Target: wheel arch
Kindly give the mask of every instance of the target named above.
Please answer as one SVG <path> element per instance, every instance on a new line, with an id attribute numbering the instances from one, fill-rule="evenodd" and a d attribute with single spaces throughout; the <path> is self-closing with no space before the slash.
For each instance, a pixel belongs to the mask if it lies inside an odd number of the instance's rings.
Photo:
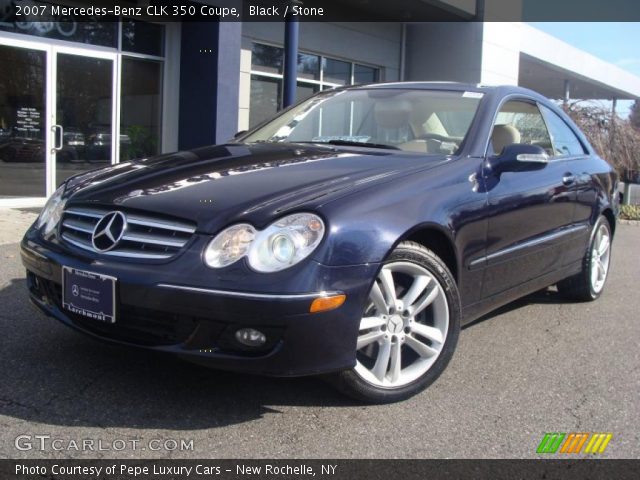
<path id="1" fill-rule="evenodd" d="M 611 230 L 612 238 L 615 234 L 616 224 L 616 219 L 615 215 L 610 207 L 606 207 L 601 213 L 607 220 L 609 224 Z"/>
<path id="2" fill-rule="evenodd" d="M 415 227 L 404 234 L 397 243 L 396 245 L 403 241 L 412 241 L 417 243 L 434 252 L 446 265 L 449 269 L 457 283 L 459 284 L 459 279 L 458 256 L 455 244 L 450 235 L 442 226 L 435 224 L 424 224 Z"/>

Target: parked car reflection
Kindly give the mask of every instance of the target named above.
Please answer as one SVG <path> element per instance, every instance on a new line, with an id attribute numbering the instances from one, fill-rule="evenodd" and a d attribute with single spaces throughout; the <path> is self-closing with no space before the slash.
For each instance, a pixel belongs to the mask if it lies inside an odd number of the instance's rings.
<path id="1" fill-rule="evenodd" d="M 26 163 L 44 162 L 45 158 L 45 149 L 43 141 L 37 138 L 29 138 L 14 136 L 8 136 L 0 139 L 0 160 L 5 162 Z"/>
<path id="2" fill-rule="evenodd" d="M 90 135 L 87 147 L 86 148 L 86 159 L 89 161 L 103 161 L 111 158 L 111 147 L 112 137 L 111 133 L 97 132 Z M 132 144 L 129 136 L 125 134 L 119 135 L 121 149 L 124 151 Z"/>

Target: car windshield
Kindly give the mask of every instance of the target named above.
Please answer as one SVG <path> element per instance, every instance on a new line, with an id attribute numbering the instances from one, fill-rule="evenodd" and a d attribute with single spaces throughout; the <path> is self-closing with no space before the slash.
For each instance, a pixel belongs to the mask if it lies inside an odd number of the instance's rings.
<path id="1" fill-rule="evenodd" d="M 266 142 L 319 143 L 396 149 L 425 154 L 456 154 L 467 134 L 483 94 L 476 92 L 396 89 L 390 88 L 372 88 L 329 91 L 310 98 L 255 130 L 244 138 L 242 142 Z"/>

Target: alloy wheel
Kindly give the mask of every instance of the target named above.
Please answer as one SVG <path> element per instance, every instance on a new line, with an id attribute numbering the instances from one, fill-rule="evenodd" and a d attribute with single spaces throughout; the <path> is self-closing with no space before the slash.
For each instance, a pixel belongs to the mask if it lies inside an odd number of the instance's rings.
<path id="1" fill-rule="evenodd" d="M 435 276 L 428 269 L 413 263 L 400 261 L 386 264 L 381 270 L 370 291 L 368 304 L 360 323 L 360 329 L 357 344 L 357 361 L 355 372 L 365 381 L 378 387 L 395 388 L 404 386 L 418 379 L 430 369 L 440 354 L 446 341 L 449 325 L 449 310 L 444 289 Z"/>
<path id="2" fill-rule="evenodd" d="M 605 224 L 601 224 L 596 232 L 592 247 L 590 273 L 591 284 L 593 291 L 597 294 L 601 292 L 604 286 L 607 276 L 609 268 L 611 239 L 609 231 Z"/>

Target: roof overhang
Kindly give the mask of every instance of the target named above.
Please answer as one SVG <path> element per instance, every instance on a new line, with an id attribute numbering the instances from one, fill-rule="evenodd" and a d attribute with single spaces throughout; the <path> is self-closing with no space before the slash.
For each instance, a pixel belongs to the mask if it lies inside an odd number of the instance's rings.
<path id="1" fill-rule="evenodd" d="M 554 37 L 531 26 L 523 23 L 521 33 L 519 85 L 535 90 L 548 97 L 559 99 L 565 96 L 565 80 L 569 81 L 570 97 L 578 99 L 640 99 L 640 77 L 574 47 Z"/>

